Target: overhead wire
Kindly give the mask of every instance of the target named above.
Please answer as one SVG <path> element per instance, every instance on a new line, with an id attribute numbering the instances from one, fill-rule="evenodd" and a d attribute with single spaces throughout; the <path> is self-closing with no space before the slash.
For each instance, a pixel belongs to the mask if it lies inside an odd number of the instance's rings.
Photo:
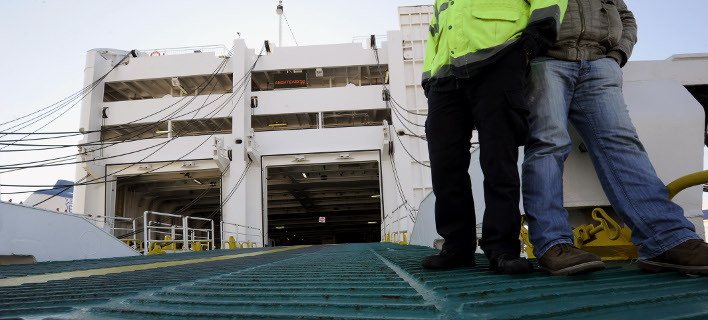
<path id="1" fill-rule="evenodd" d="M 136 137 L 138 137 L 144 133 L 149 131 L 154 128 L 157 128 L 160 124 L 172 119 L 182 117 L 191 113 L 197 112 L 207 106 L 217 101 L 227 94 L 222 94 L 213 101 L 206 103 L 207 99 L 202 107 L 187 113 L 175 116 L 174 115 L 185 108 L 196 99 L 196 95 L 186 96 L 165 108 L 161 109 L 160 112 L 168 109 L 187 98 L 188 97 L 192 97 L 186 104 L 161 119 L 157 122 L 143 125 L 138 125 L 138 127 L 147 126 L 146 130 L 136 132 L 138 133 L 130 132 L 120 135 L 117 137 L 133 134 L 129 139 Z M 3 165 L 0 165 L 0 169 L 28 168 L 44 166 L 44 165 L 21 167 L 27 165 L 64 159 L 67 160 L 71 158 L 85 154 L 85 152 L 81 152 L 77 154 L 53 158 L 27 162 Z M 218 74 L 221 69 L 225 66 L 225 59 L 210 76 L 210 77 L 199 85 L 201 87 L 203 83 L 208 83 L 214 79 L 213 75 Z M 124 140 L 113 143 L 109 142 L 107 145 L 91 151 L 94 152 L 99 151 L 118 144 L 134 141 L 135 140 Z M 52 166 L 76 164 L 81 163 L 98 160 L 103 160 L 101 159 L 92 159 L 89 160 L 50 165 Z M 137 152 L 156 147 L 158 145 L 155 145 L 148 148 L 135 151 Z M 103 130 L 96 130 L 92 131 L 85 131 L 85 133 L 95 132 L 99 132 Z M 129 122 L 130 123 L 145 119 L 145 116 L 143 118 Z M 126 154 L 112 156 L 114 157 L 121 156 Z M 79 144 L 75 146 L 82 146 L 85 144 Z M 156 112 L 151 115 L 157 114 L 159 112 Z M 97 142 L 102 143 L 103 141 Z M 153 135 L 154 137 L 158 135 Z M 135 139 L 139 140 L 143 139 Z"/>
<path id="2" fill-rule="evenodd" d="M 165 164 L 154 169 L 149 170 L 136 175 L 125 178 L 125 179 L 129 179 L 144 175 L 158 170 L 163 168 L 173 163 L 181 160 L 185 157 L 193 152 L 200 147 L 210 139 L 215 134 L 212 133 L 202 142 L 194 148 L 184 155 L 175 160 L 169 162 Z M 109 175 L 107 174 L 101 177 L 98 177 L 86 183 L 75 183 L 66 187 L 65 189 L 60 192 L 55 194 L 39 203 L 32 206 L 36 206 L 52 198 L 74 186 L 80 185 L 84 185 L 97 184 L 108 182 L 115 182 L 118 180 L 104 181 Z M 160 148 L 139 161 L 131 164 L 128 166 L 115 172 L 111 172 L 110 176 L 123 171 L 141 162 L 161 149 Z M 241 95 L 238 101 L 240 101 L 243 96 L 244 91 Z M 235 109 L 236 105 L 234 105 L 234 108 L 232 108 L 231 113 Z M 59 189 L 57 188 L 52 188 L 50 190 Z M 173 141 L 176 137 L 168 141 Z M 88 174 L 87 176 L 80 180 L 82 180 L 89 176 Z M 95 182 L 98 180 L 103 180 L 103 181 Z M 246 78 L 251 78 L 249 77 L 243 77 Z"/>
<path id="3" fill-rule="evenodd" d="M 92 151 L 99 151 L 118 144 L 133 141 L 132 138 L 138 137 L 165 122 L 177 118 L 182 117 L 191 113 L 197 113 L 202 109 L 220 99 L 223 95 L 213 101 L 207 103 L 208 97 L 203 106 L 195 110 L 176 116 L 175 115 L 185 108 L 196 99 L 197 95 L 184 97 L 178 101 L 159 111 L 145 117 L 129 122 L 128 124 L 135 122 L 168 109 L 182 101 L 188 97 L 192 97 L 186 104 L 161 119 L 157 123 L 141 124 L 134 127 L 147 127 L 145 130 L 136 132 L 130 132 L 124 133 L 112 138 L 113 139 L 119 138 L 122 136 L 132 135 L 128 139 L 111 143 L 111 142 L 104 146 L 104 141 L 98 142 L 102 145 L 102 147 Z M 13 165 L 23 165 L 50 161 L 55 160 L 73 158 L 73 157 L 82 155 L 83 153 L 55 158 L 16 164 Z M 200 84 L 198 88 L 204 84 L 208 85 L 225 65 L 225 59 L 215 71 L 211 74 L 209 78 Z M 32 151 L 65 148 L 69 146 L 58 146 L 56 147 L 50 147 L 39 149 L 29 149 Z M 98 132 L 104 131 L 104 129 L 87 132 L 83 133 Z M 7 168 L 12 165 L 3 165 L 0 168 Z M 73 164 L 77 162 L 71 162 L 70 163 L 58 164 L 60 165 Z M 85 144 L 78 144 L 77 147 L 87 145 Z M 24 151 L 22 150 L 11 150 L 14 151 Z M 159 135 L 154 135 L 151 137 L 155 137 Z M 124 128 L 129 128 L 124 125 Z M 214 87 L 212 87 L 212 93 L 213 91 Z"/>
<path id="4" fill-rule="evenodd" d="M 257 59 L 242 80 L 241 85 L 238 89 L 234 91 L 229 99 L 223 103 L 221 107 L 216 113 L 222 109 L 226 104 L 232 100 L 235 95 L 240 89 L 242 86 L 244 89 L 236 103 L 229 113 L 230 116 L 232 114 L 239 100 L 240 102 L 245 92 L 245 87 L 247 79 L 249 79 L 253 69 L 260 58 L 261 54 L 260 53 Z M 241 176 L 237 183 L 231 190 L 231 191 L 227 197 L 223 202 L 220 202 L 220 208 L 211 213 L 210 216 L 211 217 L 221 210 L 221 206 L 222 206 L 229 201 L 231 197 L 244 179 L 245 175 L 250 167 L 252 161 L 249 161 L 244 169 L 244 171 Z M 204 143 L 209 140 L 214 133 L 212 133 L 207 139 L 200 144 L 182 157 L 154 170 L 149 171 L 154 171 L 159 169 L 174 162 L 178 161 L 184 157 L 190 154 Z M 184 212 L 188 208 L 195 203 L 202 197 L 206 194 L 211 187 L 204 192 L 179 212 Z M 35 206 L 49 200 L 58 194 L 65 191 L 69 188 L 79 184 L 73 184 L 75 185 L 68 186 L 63 190 L 59 192 L 53 196 L 35 205 Z M 230 165 L 222 172 L 220 176 L 224 175 L 230 166 Z M 90 176 L 88 174 L 83 178 L 79 182 Z M 145 172 L 140 174 L 136 175 L 137 176 L 148 173 L 150 172 Z M 135 177 L 134 175 L 129 178 Z M 110 173 L 115 174 L 116 172 Z M 170 140 L 171 142 L 174 138 Z M 82 185 L 89 184 L 87 183 Z M 124 168 L 124 170 L 128 168 Z M 91 180 L 93 181 L 97 179 Z M 105 178 L 106 176 L 102 177 Z"/>
<path id="5" fill-rule="evenodd" d="M 212 219 L 215 215 L 221 211 L 224 205 L 226 205 L 241 184 L 249 170 L 251 165 L 254 162 L 249 158 L 244 169 L 241 174 L 238 181 L 236 183 L 231 189 L 229 193 L 225 199 L 220 202 L 219 208 L 213 211 L 205 218 L 208 219 Z M 202 222 L 202 226 L 206 225 L 207 221 Z"/>
<path id="6" fill-rule="evenodd" d="M 168 143 L 182 136 L 178 134 L 192 126 L 191 124 L 181 129 L 183 130 L 181 131 L 171 139 L 153 146 L 118 155 L 105 157 L 101 158 L 101 160 L 127 155 L 147 150 L 159 146 L 160 147 L 139 161 L 131 164 L 127 167 L 115 172 L 110 173 L 113 175 L 123 171 L 135 165 L 140 163 L 160 150 Z M 51 186 L 46 185 L 16 185 L 0 184 L 0 186 L 17 187 L 40 188 Z M 99 177 L 86 183 L 77 183 L 74 185 L 81 185 L 98 184 L 104 182 L 92 182 L 101 179 L 103 179 L 108 176 L 102 176 L 104 177 Z M 148 174 L 163 167 L 160 167 L 155 169 L 144 172 L 138 175 Z M 198 148 L 209 140 L 214 133 L 212 133 L 208 138 L 196 147 Z M 10 194 L 29 193 L 29 191 L 25 192 L 19 192 L 3 193 L 6 194 Z M 89 162 L 98 160 L 99 159 L 84 160 L 83 162 Z M 165 166 L 177 161 L 181 160 L 184 156 L 176 160 L 165 165 Z M 53 190 L 54 188 L 50 189 L 38 190 L 35 191 Z M 224 105 L 232 99 L 228 99 L 223 105 Z M 222 125 L 225 121 L 227 120 L 222 120 Z M 187 154 L 187 155 L 195 150 L 196 148 Z M 239 99 L 240 102 L 243 92 Z M 54 166 L 52 165 L 44 165 L 47 166 Z M 233 112 L 232 108 L 231 112 Z"/>
<path id="7" fill-rule="evenodd" d="M 409 218 L 415 223 L 416 219 L 416 215 L 413 212 L 417 210 L 411 206 L 405 195 L 396 166 L 395 160 L 392 159 L 391 166 L 398 193 L 402 201 L 402 205 L 408 213 Z M 385 92 L 386 97 L 393 101 L 393 98 L 385 84 L 385 79 L 381 67 L 380 59 L 378 55 L 378 49 L 375 45 L 373 46 L 374 53 L 377 63 L 378 70 Z M 404 149 L 408 156 L 416 162 L 426 167 L 431 167 L 426 165 L 415 158 L 407 149 L 398 135 L 396 126 L 392 123 L 390 124 L 394 129 L 395 133 L 400 145 Z M 405 125 L 396 111 L 391 111 L 394 115 L 400 121 L 402 126 L 408 130 L 414 136 L 424 140 L 424 138 L 416 134 Z M 386 100 L 386 107 L 391 110 L 395 109 L 387 98 Z M 403 109 L 407 111 L 404 107 Z"/>
<path id="8" fill-rule="evenodd" d="M 232 53 L 233 47 L 221 62 L 212 73 L 208 76 L 206 80 L 199 84 L 196 89 L 199 89 L 202 85 L 206 85 L 213 80 L 214 76 L 218 74 L 221 69 L 225 66 Z M 162 112 L 174 106 L 179 103 L 183 100 L 189 97 L 192 97 L 192 95 L 184 95 L 181 99 L 166 107 L 146 116 L 131 121 L 124 124 L 132 124 L 150 117 Z M 76 131 L 66 132 L 28 133 L 31 134 L 85 134 L 89 133 L 102 132 L 103 128 L 98 130 L 89 130 L 74 132 Z M 101 77 L 92 84 L 94 87 L 107 77 L 108 73 Z M 111 69 L 111 71 L 121 64 L 119 63 Z M 144 126 L 150 124 L 141 124 L 137 126 Z M 0 134 L 9 134 L 4 132 L 0 132 Z"/>
<path id="9" fill-rule="evenodd" d="M 429 168 L 430 166 L 420 161 L 413 156 L 407 149 L 401 140 L 397 133 L 398 130 L 392 122 L 391 124 L 396 132 L 397 139 L 399 140 L 400 144 L 407 154 L 417 163 Z M 387 90 L 385 83 L 383 75 L 381 68 L 380 60 L 378 56 L 378 50 L 375 46 L 373 48 L 377 62 L 378 70 L 381 77 L 382 83 L 384 83 L 384 89 Z M 427 141 L 426 138 L 418 135 L 404 124 L 398 116 L 396 112 L 394 111 L 394 115 L 398 118 L 404 128 L 410 132 L 409 136 L 410 135 L 414 136 L 422 140 Z M 389 109 L 394 110 L 391 105 L 387 99 L 386 104 Z M 393 100 L 392 96 L 390 94 L 386 95 L 392 100 Z"/>
<path id="10" fill-rule="evenodd" d="M 135 127 L 148 127 L 144 131 L 135 133 L 129 132 L 113 137 L 113 139 L 132 134 L 128 139 L 109 144 L 93 151 L 98 151 L 121 143 L 130 142 L 132 138 L 137 137 L 150 130 L 157 127 L 164 122 L 196 112 L 218 100 L 218 98 L 196 110 L 191 111 L 181 115 L 174 116 L 195 100 L 197 95 L 193 95 L 183 96 L 181 99 L 164 108 L 144 117 L 134 120 L 122 125 L 124 129 Z M 141 124 L 130 126 L 126 126 L 154 115 L 166 110 L 185 100 L 188 96 L 192 98 L 183 106 L 155 123 Z M 195 90 L 208 87 L 215 77 L 225 65 L 233 51 L 233 47 L 227 54 L 225 58 L 209 76 L 203 82 L 199 84 Z M 0 168 L 7 168 L 14 165 L 22 165 L 45 162 L 62 159 L 66 159 L 81 155 L 82 153 L 78 154 L 55 158 L 9 165 L 0 166 Z M 43 133 L 46 134 L 69 134 L 67 136 L 97 132 L 102 132 L 106 129 L 102 128 L 100 130 L 82 131 L 78 133 L 72 132 L 63 132 Z M 31 149 L 31 151 L 48 150 L 53 148 L 48 147 L 40 149 Z M 76 162 L 68 162 L 60 165 L 74 164 Z M 99 83 L 107 74 L 97 81 Z M 23 139 L 18 140 L 13 140 L 12 142 L 22 141 Z M 65 148 L 65 146 L 55 147 L 58 148 Z M 14 151 L 24 151 L 22 150 L 11 150 Z M 156 134 L 151 137 L 156 137 Z M 84 144 L 79 144 L 78 147 Z"/>
<path id="11" fill-rule="evenodd" d="M 299 45 L 296 39 L 292 29 L 289 24 L 289 23 L 287 18 L 284 13 L 283 16 L 285 19 L 287 25 L 290 31 L 296 45 L 296 46 L 300 46 Z"/>
<path id="12" fill-rule="evenodd" d="M 75 106 L 97 87 L 107 76 L 127 59 L 130 54 L 126 54 L 123 58 L 101 77 L 88 86 L 89 90 L 82 90 L 80 96 L 81 98 L 57 116 L 32 132 L 23 136 L 20 140 L 44 128 L 58 119 L 69 111 Z M 13 129 L 21 125 L 22 127 L 10 132 L 10 133 L 14 133 L 20 130 L 36 123 L 34 120 L 38 118 L 43 118 L 60 110 L 75 100 L 71 98 L 68 102 L 59 104 L 60 106 L 31 119 L 9 128 L 4 129 L 6 130 Z M 0 138 L 9 134 L 8 132 L 4 134 L 0 134 Z M 8 144 L 0 148 L 2 150 L 8 147 Z M 23 126 L 22 125 L 26 123 L 30 123 Z"/>
<path id="13" fill-rule="evenodd" d="M 240 85 L 234 85 L 234 88 L 238 87 L 225 102 L 223 102 L 220 109 L 215 112 L 217 113 L 226 106 L 228 102 L 232 101 L 236 94 L 240 89 L 241 87 L 245 87 L 247 81 L 250 77 L 251 73 L 261 56 L 261 53 L 256 60 L 244 77 L 239 80 Z M 212 133 L 200 144 L 186 154 L 175 160 L 169 162 L 157 168 L 129 177 L 132 178 L 153 172 L 182 159 L 193 152 L 211 138 L 214 133 Z M 86 183 L 76 183 L 68 187 L 76 186 L 118 181 L 117 180 L 97 182 L 94 181 L 107 178 L 108 174 L 104 176 L 96 178 Z M 112 175 L 125 170 L 141 162 L 153 154 L 161 149 L 161 148 L 139 161 L 131 164 L 129 166 L 111 174 Z M 24 185 L 11 185 L 3 184 L 0 186 L 21 187 L 48 187 L 50 186 Z M 54 190 L 59 188 L 50 188 L 52 189 L 37 190 L 33 191 L 4 193 L 5 194 L 14 194 L 25 193 L 48 190 Z M 237 102 L 241 100 L 245 92 L 245 88 L 241 93 Z M 181 136 L 177 135 L 176 137 L 165 142 L 163 145 L 170 142 Z M 238 103 L 236 103 L 229 113 L 228 115 L 232 114 Z M 262 54 L 263 49 L 261 51 Z"/>
<path id="14" fill-rule="evenodd" d="M 394 100 L 390 92 L 385 84 L 385 79 L 381 67 L 380 59 L 378 53 L 378 49 L 375 45 L 373 48 L 378 70 L 385 92 L 385 98 L 387 108 L 391 110 L 394 116 L 398 119 L 401 124 L 411 135 L 423 140 L 427 141 L 427 139 L 417 134 L 412 130 L 405 125 L 404 122 L 398 114 L 395 109 L 392 105 L 389 100 Z M 422 125 L 416 124 L 406 119 L 406 121 L 421 127 L 425 127 Z M 391 124 L 397 132 L 396 124 L 391 123 Z"/>
<path id="15" fill-rule="evenodd" d="M 100 159 L 103 160 L 132 154 L 150 149 L 159 146 L 161 147 L 150 154 L 139 161 L 131 164 L 131 166 L 138 164 L 155 153 L 160 150 L 168 143 L 172 141 L 177 138 L 182 136 L 178 134 L 171 139 L 161 143 L 148 147 L 141 149 L 135 150 L 131 152 L 118 155 L 104 157 Z M 47 185 L 18 185 L 0 184 L 0 186 L 15 187 L 23 187 L 34 188 L 51 187 Z M 78 183 L 74 185 L 84 185 L 102 183 L 104 182 L 97 182 L 95 183 Z M 81 161 L 81 163 L 86 162 L 90 162 L 99 160 L 99 159 L 91 159 L 89 160 Z M 183 127 L 181 132 L 185 130 L 192 125 L 187 125 L 189 126 Z M 110 173 L 114 174 L 125 170 L 130 167 L 119 170 L 121 171 Z M 213 134 L 203 142 L 199 146 L 206 142 Z M 99 179 L 106 178 L 105 177 L 100 177 L 93 180 Z M 148 171 L 141 174 L 153 172 L 151 171 Z M 43 165 L 46 166 L 55 166 L 53 165 Z M 19 193 L 28 193 L 26 192 L 16 192 Z M 6 194 L 13 194 L 11 193 L 3 193 Z M 61 164 L 54 164 L 57 165 L 63 165 Z M 51 189 L 44 189 L 47 190 L 53 190 Z M 43 191 L 42 189 L 37 191 Z M 242 93 L 241 97 L 244 95 Z M 180 159 L 175 161 L 179 161 Z"/>
<path id="16" fill-rule="evenodd" d="M 102 80 L 111 72 L 122 62 L 120 62 L 112 68 L 105 74 L 97 80 L 78 91 L 73 93 L 66 97 L 48 106 L 38 110 L 33 111 L 23 116 L 1 123 L 0 122 L 0 126 L 11 123 L 30 116 L 55 106 L 55 105 L 63 103 L 64 101 L 71 100 L 75 99 L 76 96 L 80 96 L 86 90 Z M 122 61 L 130 55 L 132 53 L 128 53 Z"/>
<path id="17" fill-rule="evenodd" d="M 219 202 L 219 208 L 213 211 L 208 215 L 203 218 L 212 219 L 217 213 L 221 212 L 223 206 L 227 203 L 238 188 L 241 184 L 245 177 L 252 163 L 253 162 L 249 159 L 240 176 L 235 185 L 231 189 L 226 199 Z M 200 200 L 200 198 L 204 196 L 207 192 L 203 192 L 202 194 L 187 205 L 179 210 L 173 214 L 178 214 L 184 212 Z M 144 228 L 119 236 L 118 238 L 126 238 L 144 232 Z M 230 168 L 230 163 L 219 176 L 223 177 Z M 209 221 L 203 221 L 200 227 L 205 226 Z"/>

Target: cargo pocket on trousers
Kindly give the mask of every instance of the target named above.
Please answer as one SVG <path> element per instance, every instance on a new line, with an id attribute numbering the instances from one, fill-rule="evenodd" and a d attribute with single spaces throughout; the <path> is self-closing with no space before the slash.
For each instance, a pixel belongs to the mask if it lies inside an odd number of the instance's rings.
<path id="1" fill-rule="evenodd" d="M 516 143 L 518 146 L 522 146 L 526 144 L 529 134 L 529 125 L 528 121 L 529 109 L 522 90 L 507 90 L 505 93 L 505 97 L 508 105 L 509 123 L 513 131 Z"/>

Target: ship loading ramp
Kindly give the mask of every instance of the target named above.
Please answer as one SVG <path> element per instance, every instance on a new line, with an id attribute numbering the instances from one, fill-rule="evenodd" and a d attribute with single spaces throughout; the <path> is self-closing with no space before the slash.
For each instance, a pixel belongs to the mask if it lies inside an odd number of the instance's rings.
<path id="1" fill-rule="evenodd" d="M 607 262 L 607 269 L 589 275 L 551 277 L 541 272 L 519 276 L 497 275 L 488 270 L 487 259 L 477 254 L 478 267 L 443 271 L 422 270 L 420 258 L 437 251 L 427 247 L 386 243 L 357 244 L 301 246 L 204 251 L 178 254 L 45 263 L 30 265 L 0 266 L 0 318 L 66 319 L 396 319 L 708 319 L 708 277 L 690 278 L 674 273 L 647 274 L 641 271 L 630 261 Z"/>

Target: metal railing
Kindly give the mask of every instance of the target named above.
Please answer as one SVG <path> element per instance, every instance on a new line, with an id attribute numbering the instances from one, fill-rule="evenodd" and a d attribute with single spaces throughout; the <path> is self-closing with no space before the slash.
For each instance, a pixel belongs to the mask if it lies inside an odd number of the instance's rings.
<path id="1" fill-rule="evenodd" d="M 212 219 L 202 218 L 198 217 L 184 216 L 185 233 L 184 237 L 186 240 L 185 244 L 185 248 L 188 248 L 192 251 L 201 251 L 201 247 L 204 243 L 208 244 L 209 250 L 215 250 L 214 227 L 214 223 Z M 189 220 L 206 221 L 210 223 L 210 229 L 198 228 L 193 228 L 189 227 Z"/>
<path id="2" fill-rule="evenodd" d="M 188 54 L 195 53 L 206 53 L 204 52 L 213 53 L 219 57 L 223 57 L 227 55 L 229 51 L 226 46 L 222 45 L 210 45 L 206 46 L 185 47 L 169 48 L 162 48 L 154 49 L 138 50 L 146 55 L 153 56 L 176 55 Z"/>
<path id="3" fill-rule="evenodd" d="M 99 219 L 103 219 L 104 226 L 108 226 L 108 230 L 112 232 L 115 236 L 115 231 L 122 231 L 131 232 L 135 233 L 137 229 L 137 223 L 136 219 L 132 218 L 122 217 L 113 217 L 96 215 L 98 216 L 94 216 Z M 129 227 L 124 227 L 116 226 L 116 224 L 129 224 Z"/>
<path id="4" fill-rule="evenodd" d="M 188 216 L 184 216 L 167 213 L 163 213 L 151 211 L 145 211 L 143 215 L 144 232 L 144 239 L 143 241 L 146 254 L 150 254 L 151 250 L 156 250 L 155 253 L 161 253 L 163 249 L 171 250 L 175 253 L 178 249 L 184 251 L 202 251 L 204 246 L 210 250 L 215 250 L 215 240 L 214 223 L 212 219 Z M 180 219 L 180 225 L 176 224 L 164 223 L 156 221 L 150 221 L 150 216 L 157 216 Z M 210 228 L 194 227 L 190 227 L 190 221 L 204 221 L 210 224 Z M 152 239 L 154 234 L 161 234 L 166 235 L 164 240 Z M 155 248 L 158 245 L 166 245 L 164 248 Z M 181 249 L 177 246 L 181 244 Z"/>
<path id="5" fill-rule="evenodd" d="M 184 225 L 185 220 L 183 216 L 173 214 L 150 211 L 145 211 L 142 217 L 143 219 L 144 253 L 149 254 L 150 250 L 154 249 L 153 247 L 160 244 L 167 244 L 172 246 L 171 248 L 175 253 L 177 249 L 177 244 L 182 243 L 182 251 L 189 247 L 186 242 L 187 236 L 186 237 L 187 231 Z M 150 221 L 149 219 L 150 215 L 173 218 L 179 218 L 183 225 L 164 224 L 166 223 Z M 169 235 L 169 239 L 161 240 L 152 240 L 152 234 L 162 234 Z M 176 239 L 178 235 L 182 236 L 181 240 Z M 160 251 L 161 247 L 157 250 Z"/>
<path id="6" fill-rule="evenodd" d="M 256 247 L 258 240 L 262 237 L 261 233 L 261 229 L 223 221 L 222 220 L 220 225 L 221 237 L 221 249 L 231 249 L 242 248 L 245 246 L 248 248 Z M 227 231 L 225 226 L 231 226 L 235 227 L 235 231 Z M 233 241 L 229 241 L 225 240 L 228 235 L 233 235 L 234 239 Z M 249 230 L 254 230 L 258 234 L 248 233 Z M 247 237 L 255 237 L 255 240 L 253 242 Z M 243 235 L 243 238 L 238 237 Z"/>
<path id="7" fill-rule="evenodd" d="M 399 231 L 386 234 L 385 242 L 396 243 L 403 245 L 407 245 L 408 243 L 408 231 L 404 230 L 401 231 Z"/>
<path id="8" fill-rule="evenodd" d="M 133 248 L 134 250 L 139 251 L 143 250 L 143 243 L 140 239 L 134 238 L 137 233 L 137 218 L 117 217 L 113 217 L 96 215 L 97 219 L 103 219 L 104 227 L 110 234 L 117 237 L 117 231 L 121 231 L 133 235 L 133 238 L 127 239 L 118 239 L 127 245 Z M 124 225 L 122 226 L 116 226 L 118 225 Z"/>
<path id="9" fill-rule="evenodd" d="M 410 217 L 404 213 L 399 217 L 395 220 L 392 220 L 395 213 L 406 204 L 405 202 L 395 209 L 389 214 L 384 216 L 383 225 L 383 229 L 382 231 L 384 239 L 383 242 L 388 242 L 402 244 L 408 244 L 408 230 L 400 230 L 404 228 L 404 227 L 400 222 Z"/>

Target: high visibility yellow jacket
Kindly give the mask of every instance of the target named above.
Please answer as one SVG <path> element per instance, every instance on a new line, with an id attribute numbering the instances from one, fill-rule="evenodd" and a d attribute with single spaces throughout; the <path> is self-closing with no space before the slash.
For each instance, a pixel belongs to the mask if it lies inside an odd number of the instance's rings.
<path id="1" fill-rule="evenodd" d="M 491 63 L 504 52 L 520 46 L 530 59 L 548 49 L 558 37 L 561 21 L 567 7 L 567 0 L 436 0 L 434 6 L 434 16 L 431 21 L 423 70 L 423 85 L 427 92 L 428 87 L 449 83 L 451 79 L 472 77 L 483 67 Z"/>

